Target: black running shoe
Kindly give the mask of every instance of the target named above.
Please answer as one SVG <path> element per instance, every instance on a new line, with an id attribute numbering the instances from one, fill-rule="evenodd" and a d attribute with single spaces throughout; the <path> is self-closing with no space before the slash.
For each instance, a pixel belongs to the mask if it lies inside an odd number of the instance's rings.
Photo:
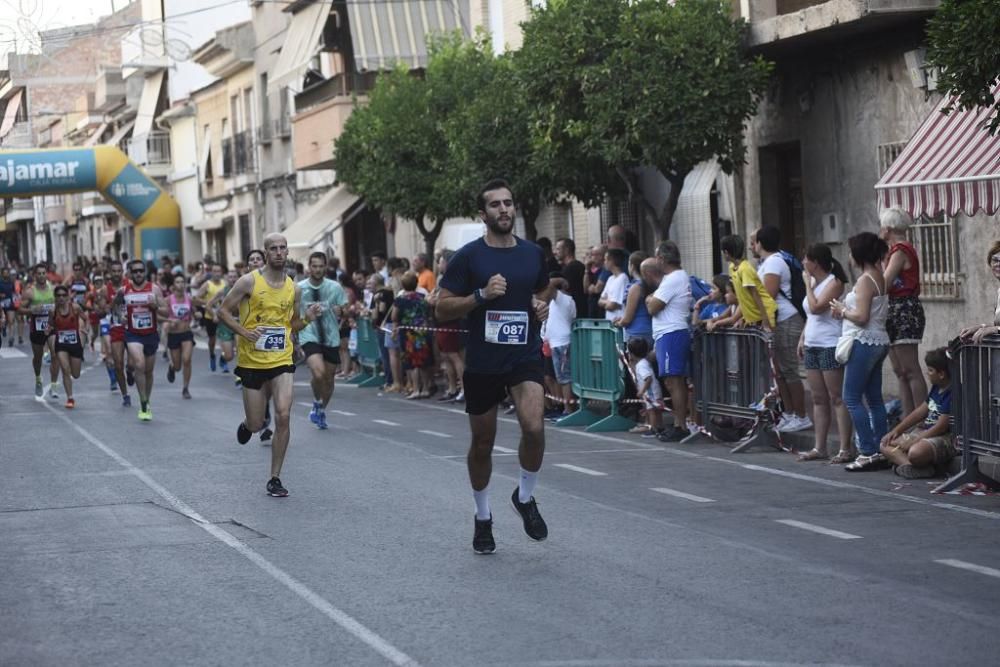
<path id="1" fill-rule="evenodd" d="M 132 386 L 135 384 L 135 380 L 133 371 L 131 367 L 126 366 L 126 378 L 128 386 Z"/>
<path id="2" fill-rule="evenodd" d="M 253 433 L 247 428 L 243 422 L 238 425 L 237 436 L 238 443 L 242 445 L 247 443 L 251 438 Z"/>
<path id="3" fill-rule="evenodd" d="M 167 379 L 169 383 L 173 383 L 175 380 L 175 371 L 172 365 L 169 365 L 167 373 Z"/>
<path id="4" fill-rule="evenodd" d="M 519 489 L 515 487 L 511 499 L 512 506 L 521 518 L 522 518 L 526 534 L 531 538 L 537 541 L 542 541 L 546 539 L 548 535 L 547 525 L 539 513 L 535 500 L 532 496 L 527 503 L 523 503 L 519 502 Z"/>
<path id="5" fill-rule="evenodd" d="M 270 441 L 273 435 L 273 431 L 269 428 L 264 428 L 260 433 L 260 440 L 262 443 L 265 442 Z"/>
<path id="6" fill-rule="evenodd" d="M 267 492 L 269 496 L 276 497 L 288 497 L 288 491 L 283 486 L 279 478 L 277 477 L 272 477 L 267 484 Z"/>
<path id="7" fill-rule="evenodd" d="M 657 434 L 657 439 L 662 442 L 678 442 L 689 436 L 690 432 L 686 429 L 684 429 L 674 426 L 673 426 Z"/>
<path id="8" fill-rule="evenodd" d="M 474 519 L 475 527 L 473 542 L 473 548 L 476 554 L 492 554 L 496 551 L 496 546 L 492 532 L 492 515 L 490 519 L 484 520 Z"/>

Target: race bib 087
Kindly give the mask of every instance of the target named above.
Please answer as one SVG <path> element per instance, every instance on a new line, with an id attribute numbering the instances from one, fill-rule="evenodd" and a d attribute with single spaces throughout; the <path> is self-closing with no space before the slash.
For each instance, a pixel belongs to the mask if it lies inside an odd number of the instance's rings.
<path id="1" fill-rule="evenodd" d="M 261 334 L 255 343 L 255 349 L 259 351 L 268 352 L 283 352 L 286 347 L 286 329 L 283 327 L 260 327 L 259 330 Z"/>
<path id="2" fill-rule="evenodd" d="M 484 338 L 487 343 L 510 345 L 525 345 L 528 339 L 529 317 L 526 311 L 500 311 L 488 310 L 486 313 Z"/>

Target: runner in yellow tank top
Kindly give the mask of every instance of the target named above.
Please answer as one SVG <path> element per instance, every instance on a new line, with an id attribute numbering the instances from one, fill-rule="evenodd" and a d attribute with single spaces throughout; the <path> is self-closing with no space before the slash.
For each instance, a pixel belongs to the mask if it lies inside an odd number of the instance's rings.
<path id="1" fill-rule="evenodd" d="M 272 445 L 271 478 L 267 484 L 267 493 L 275 498 L 289 495 L 279 478 L 289 439 L 289 422 L 293 391 L 292 334 L 299 331 L 320 315 L 321 304 L 313 304 L 305 312 L 305 321 L 299 317 L 300 289 L 283 271 L 287 253 L 287 242 L 281 234 L 271 234 L 264 238 L 265 266 L 239 278 L 227 295 L 217 313 L 220 321 L 238 335 L 239 364 L 235 371 L 242 381 L 245 415 L 237 430 L 237 441 L 245 445 L 253 434 L 263 427 L 269 393 L 273 400 L 275 424 Z M 240 315 L 238 322 L 232 313 L 238 307 Z"/>
<path id="2" fill-rule="evenodd" d="M 225 271 L 221 264 L 216 263 L 209 267 L 210 273 L 209 279 L 202 283 L 194 295 L 193 301 L 197 305 L 205 308 L 202 323 L 208 336 L 208 344 L 210 359 L 210 368 L 211 372 L 216 372 L 216 340 L 218 321 L 213 308 L 209 306 L 217 294 L 222 291 L 225 286 L 223 278 Z"/>

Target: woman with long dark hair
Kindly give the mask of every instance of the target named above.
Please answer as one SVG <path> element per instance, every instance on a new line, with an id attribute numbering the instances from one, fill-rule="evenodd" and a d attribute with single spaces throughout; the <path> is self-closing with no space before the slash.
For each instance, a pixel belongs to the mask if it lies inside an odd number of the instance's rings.
<path id="1" fill-rule="evenodd" d="M 830 463 L 848 463 L 857 456 L 852 443 L 853 428 L 850 415 L 842 399 L 844 368 L 835 358 L 835 349 L 842 332 L 842 322 L 833 317 L 830 304 L 843 295 L 847 278 L 841 265 L 833 256 L 829 246 L 815 243 L 808 248 L 803 259 L 804 279 L 806 295 L 802 306 L 808 316 L 798 346 L 799 357 L 803 359 L 812 398 L 815 439 L 814 447 L 798 457 L 800 461 L 827 459 L 827 439 L 832 416 L 836 415 L 840 448 Z"/>
<path id="2" fill-rule="evenodd" d="M 888 245 L 874 233 L 863 232 L 850 238 L 849 243 L 852 265 L 861 270 L 862 274 L 844 301 L 832 300 L 831 305 L 833 316 L 843 321 L 843 332 L 838 348 L 849 347 L 845 364 L 843 398 L 851 417 L 858 438 L 859 456 L 844 468 L 852 472 L 874 470 L 887 467 L 888 462 L 879 450 L 880 441 L 888 431 L 886 410 L 882 393 L 882 367 L 889 350 L 889 338 L 886 328 L 888 301 L 884 276 L 881 265 L 888 251 Z"/>

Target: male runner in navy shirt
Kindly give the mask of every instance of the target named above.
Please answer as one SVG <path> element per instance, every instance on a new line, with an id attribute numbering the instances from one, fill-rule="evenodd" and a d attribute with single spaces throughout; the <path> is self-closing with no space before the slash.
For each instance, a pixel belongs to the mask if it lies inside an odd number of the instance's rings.
<path id="1" fill-rule="evenodd" d="M 441 292 L 435 315 L 440 322 L 467 318 L 469 328 L 463 384 L 472 437 L 467 463 L 476 506 L 473 546 L 475 553 L 488 554 L 495 552 L 488 493 L 497 420 L 497 409 L 509 389 L 514 401 L 522 433 L 519 450 L 520 481 L 510 500 L 523 521 L 526 534 L 538 542 L 547 538 L 547 529 L 532 495 L 544 454 L 543 385 L 540 327 L 548 313 L 548 272 L 541 247 L 512 235 L 516 210 L 508 183 L 495 179 L 484 186 L 477 199 L 480 216 L 487 228 L 485 236 L 462 247 L 452 258 L 440 283 Z"/>

